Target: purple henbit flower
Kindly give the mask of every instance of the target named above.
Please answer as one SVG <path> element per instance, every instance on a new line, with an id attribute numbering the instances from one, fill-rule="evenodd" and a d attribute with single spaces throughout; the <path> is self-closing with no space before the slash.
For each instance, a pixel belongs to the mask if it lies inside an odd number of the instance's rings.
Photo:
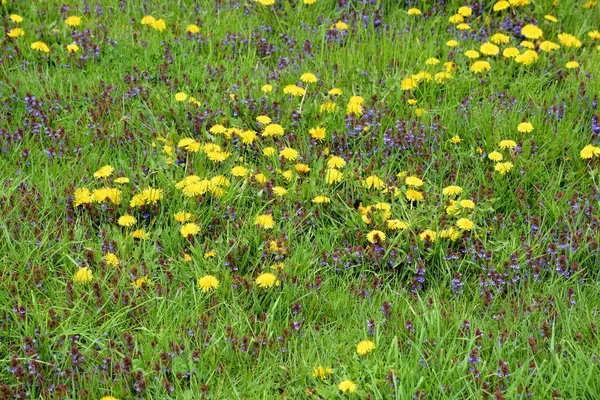
<path id="1" fill-rule="evenodd" d="M 375 323 L 374 319 L 369 319 L 367 322 L 368 331 L 369 335 L 374 335 L 376 330 L 375 325 Z"/>

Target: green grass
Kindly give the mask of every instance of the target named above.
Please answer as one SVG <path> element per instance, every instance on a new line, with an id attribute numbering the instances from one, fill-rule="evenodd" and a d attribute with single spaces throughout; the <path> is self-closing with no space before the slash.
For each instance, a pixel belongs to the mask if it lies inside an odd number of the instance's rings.
<path id="1" fill-rule="evenodd" d="M 3 24 L 0 84 L 0 398 L 176 398 L 180 399 L 351 398 L 533 398 L 596 399 L 600 391 L 597 325 L 599 305 L 598 154 L 584 160 L 579 154 L 586 145 L 598 146 L 600 127 L 598 112 L 600 41 L 587 34 L 600 28 L 600 8 L 573 1 L 538 1 L 501 12 L 469 2 L 324 1 L 310 5 L 284 0 L 271 7 L 249 1 L 176 1 L 71 3 L 61 12 L 62 2 L 7 2 L 0 7 Z M 527 66 L 501 56 L 507 46 L 522 48 L 520 26 L 535 23 L 547 39 L 562 46 Z M 477 75 L 465 54 L 501 31 L 511 37 L 496 56 L 484 56 L 492 70 Z M 176 184 L 192 174 L 204 180 L 224 176 L 229 184 L 210 185 L 205 193 L 187 197 Z M 120 188 L 120 202 L 88 201 L 75 207 L 76 189 Z M 469 31 L 460 32 L 447 19 L 465 4 L 473 7 Z M 341 182 L 327 182 L 327 162 L 333 154 L 345 158 Z M 282 137 L 264 137 L 256 116 L 267 115 L 286 131 Z M 200 232 L 184 239 L 174 213 L 188 211 Z M 163 197 L 154 204 L 130 206 L 131 198 L 149 188 L 160 189 Z M 407 201 L 406 175 L 421 177 L 423 201 Z M 502 175 L 486 155 L 498 150 L 514 167 Z M 432 75 L 407 92 L 400 82 L 422 71 Z M 213 143 L 230 155 L 220 162 L 209 159 L 205 145 Z M 145 14 L 166 20 L 163 32 L 140 23 Z M 262 289 L 255 280 L 263 272 L 275 273 L 277 285 Z M 347 114 L 351 96 L 363 96 L 363 115 Z M 219 280 L 218 288 L 204 292 L 196 281 L 209 274 Z M 473 200 L 475 208 L 448 213 L 451 200 Z M 563 31 L 577 36 L 582 46 L 568 47 L 558 39 Z M 202 148 L 196 153 L 177 146 L 182 138 L 193 138 Z M 273 215 L 273 229 L 256 226 L 255 217 L 264 213 Z M 295 98 L 283 92 L 289 84 L 302 84 L 307 94 Z M 445 62 L 456 63 L 449 79 L 437 83 L 435 74 L 445 71 Z M 366 339 L 377 347 L 366 355 L 358 355 L 355 346 Z M 285 146 L 297 150 L 299 159 L 289 161 L 278 155 Z M 321 126 L 327 130 L 323 142 L 310 137 L 309 129 Z M 229 136 L 209 131 L 217 124 L 240 130 Z M 243 145 L 239 132 L 256 130 L 255 143 Z M 93 174 L 106 164 L 115 168 L 110 177 L 97 179 Z M 137 219 L 133 227 L 120 226 L 117 219 L 128 213 Z M 473 221 L 473 229 L 465 232 L 455 225 L 460 217 Z M 408 228 L 395 231 L 387 227 L 387 219 L 401 220 Z M 338 385 L 347 379 L 356 383 L 356 391 L 343 393 Z M 368 188 L 364 181 L 374 175 L 383 181 L 382 188 Z M 73 278 L 85 266 L 93 277 L 84 283 Z M 312 377 L 317 366 L 333 369 L 325 379 Z M 70 28 L 63 21 L 70 15 L 81 16 L 81 25 Z M 242 165 L 250 171 L 248 177 L 233 176 L 232 167 Z M 29 46 L 42 40 L 52 51 L 38 53 Z M 441 193 L 450 184 L 464 189 L 451 197 Z M 360 211 L 379 203 L 389 204 L 389 216 L 383 210 Z M 534 125 L 533 132 L 520 133 L 516 126 L 526 121 Z M 373 229 L 385 233 L 385 241 L 366 239 Z M 316 74 L 317 83 L 300 83 L 304 72 Z M 133 239 L 133 231 L 144 228 L 149 239 Z M 501 140 L 515 140 L 516 148 L 500 149 Z M 423 240 L 425 230 L 438 232 L 434 242 Z M 108 265 L 106 253 L 116 254 L 119 265 Z M 331 27 L 340 20 L 349 24 L 346 32 Z M 336 102 L 332 113 L 320 109 L 326 101 Z M 178 91 L 198 102 L 175 101 Z M 297 162 L 310 166 L 306 174 L 295 171 Z M 406 13 L 413 5 L 424 12 L 418 17 Z M 315 204 L 314 196 L 328 196 L 330 203 Z M 80 51 L 69 55 L 66 45 L 77 43 Z M 199 25 L 200 33 L 185 33 L 191 23 Z M 24 36 L 8 37 L 13 28 L 22 28 Z M 340 96 L 327 95 L 334 86 L 344 91 Z M 282 197 L 274 193 L 276 185 L 288 190 Z M 260 90 L 267 82 L 274 87 L 270 94 Z M 460 43 L 454 49 L 445 44 L 453 38 Z M 440 59 L 437 65 L 425 64 L 432 56 Z M 442 237 L 453 226 L 455 238 Z M 565 68 L 574 59 L 580 68 Z M 543 18 L 554 14 L 556 24 Z"/>

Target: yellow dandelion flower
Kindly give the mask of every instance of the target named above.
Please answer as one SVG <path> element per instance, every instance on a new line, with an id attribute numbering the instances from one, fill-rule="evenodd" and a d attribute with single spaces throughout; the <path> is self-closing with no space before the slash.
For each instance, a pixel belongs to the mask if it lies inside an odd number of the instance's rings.
<path id="1" fill-rule="evenodd" d="M 508 172 L 513 168 L 513 164 L 510 162 L 500 162 L 495 165 L 495 170 L 501 174 L 502 175 L 506 174 Z"/>
<path id="2" fill-rule="evenodd" d="M 447 72 L 439 72 L 435 74 L 435 80 L 439 85 L 447 80 L 452 78 L 452 74 L 451 74 Z"/>
<path id="3" fill-rule="evenodd" d="M 328 91 L 328 95 L 333 96 L 337 96 L 342 94 L 343 93 L 341 89 L 339 88 L 333 88 Z"/>
<path id="4" fill-rule="evenodd" d="M 408 225 L 405 223 L 399 220 L 395 219 L 391 219 L 386 221 L 387 228 L 393 230 L 402 230 L 407 229 Z"/>
<path id="5" fill-rule="evenodd" d="M 115 266 L 119 265 L 119 260 L 117 256 L 113 253 L 109 253 L 106 253 L 103 258 L 109 266 Z"/>
<path id="6" fill-rule="evenodd" d="M 256 225 L 265 229 L 270 229 L 274 228 L 274 220 L 272 215 L 270 214 L 263 214 L 255 217 L 255 225 Z"/>
<path id="7" fill-rule="evenodd" d="M 346 166 L 346 161 L 341 157 L 332 155 L 328 160 L 327 163 L 327 167 L 331 169 L 336 168 L 342 168 Z"/>
<path id="8" fill-rule="evenodd" d="M 93 198 L 88 188 L 79 188 L 75 190 L 74 195 L 75 199 L 74 200 L 74 207 L 78 207 L 79 205 L 92 203 L 94 199 Z"/>
<path id="9" fill-rule="evenodd" d="M 496 2 L 493 7 L 493 11 L 501 11 L 506 9 L 510 7 L 510 3 L 509 2 L 504 0 L 499 0 L 501 1 Z"/>
<path id="10" fill-rule="evenodd" d="M 409 91 L 417 87 L 418 83 L 417 79 L 415 79 L 411 77 L 407 78 L 406 78 L 401 81 L 401 86 L 402 90 Z"/>
<path id="11" fill-rule="evenodd" d="M 473 228 L 474 224 L 472 221 L 466 218 L 461 218 L 457 220 L 456 225 L 458 228 L 469 231 Z"/>
<path id="12" fill-rule="evenodd" d="M 288 193 L 287 189 L 286 189 L 283 187 L 279 186 L 275 186 L 273 189 L 273 191 L 277 196 L 282 197 Z"/>
<path id="13" fill-rule="evenodd" d="M 67 45 L 67 50 L 70 54 L 78 52 L 80 49 L 78 45 L 73 43 L 74 44 L 71 44 Z"/>
<path id="14" fill-rule="evenodd" d="M 130 207 L 139 207 L 145 204 L 145 200 L 143 196 L 141 194 L 137 194 L 133 196 L 129 203 Z"/>
<path id="15" fill-rule="evenodd" d="M 65 24 L 66 24 L 71 27 L 80 25 L 81 23 L 81 17 L 77 16 L 70 16 L 64 20 Z"/>
<path id="16" fill-rule="evenodd" d="M 501 142 L 500 140 L 499 147 L 502 149 L 512 149 L 516 147 L 517 145 L 517 143 L 515 141 L 511 140 L 502 140 Z"/>
<path id="17" fill-rule="evenodd" d="M 20 15 L 14 14 L 12 14 L 9 16 L 10 20 L 11 20 L 16 23 L 19 23 L 23 21 L 23 19 Z"/>
<path id="18" fill-rule="evenodd" d="M 92 280 L 93 279 L 93 275 L 91 269 L 87 267 L 82 267 L 73 275 L 73 279 L 75 282 L 79 282 L 84 283 Z"/>
<path id="19" fill-rule="evenodd" d="M 528 39 L 533 40 L 538 39 L 543 36 L 543 31 L 538 27 L 532 24 L 526 24 L 521 30 L 521 35 L 522 35 Z"/>
<path id="20" fill-rule="evenodd" d="M 529 122 L 522 122 L 517 126 L 517 130 L 522 133 L 529 133 L 533 131 L 534 129 L 534 125 Z"/>
<path id="21" fill-rule="evenodd" d="M 200 28 L 195 24 L 189 24 L 186 29 L 186 32 L 193 34 L 196 34 L 200 32 Z"/>
<path id="22" fill-rule="evenodd" d="M 458 46 L 458 41 L 453 39 L 452 39 L 448 41 L 447 40 L 446 45 L 449 47 L 454 47 Z"/>
<path id="23" fill-rule="evenodd" d="M 284 134 L 284 130 L 282 126 L 278 124 L 271 124 L 267 126 L 266 126 L 262 133 L 262 135 L 267 137 L 274 136 L 272 137 L 283 136 Z"/>
<path id="24" fill-rule="evenodd" d="M 445 196 L 450 196 L 459 194 L 463 191 L 462 187 L 454 185 L 451 185 L 444 188 L 443 187 L 442 194 Z"/>
<path id="25" fill-rule="evenodd" d="M 526 40 L 522 41 L 520 44 L 521 48 L 522 47 L 533 50 L 535 49 L 535 44 L 533 42 Z"/>
<path id="26" fill-rule="evenodd" d="M 558 22 L 557 18 L 552 15 L 546 15 L 544 16 L 545 20 L 546 20 L 553 23 Z"/>
<path id="27" fill-rule="evenodd" d="M 377 230 L 373 230 L 367 234 L 367 240 L 371 243 L 381 243 L 385 241 L 386 237 L 385 233 L 381 231 Z"/>
<path id="28" fill-rule="evenodd" d="M 320 112 L 328 112 L 330 113 L 335 111 L 337 107 L 337 104 L 334 102 L 328 101 L 330 102 L 326 102 L 320 105 Z"/>
<path id="29" fill-rule="evenodd" d="M 457 12 L 464 17 L 468 17 L 472 15 L 472 9 L 468 6 L 463 6 L 459 8 Z"/>
<path id="30" fill-rule="evenodd" d="M 146 204 L 150 204 L 154 205 L 155 204 L 162 199 L 163 199 L 163 189 L 159 189 L 149 188 L 144 190 L 143 190 L 141 194 L 142 195 L 144 199 Z"/>
<path id="31" fill-rule="evenodd" d="M 509 47 L 505 49 L 504 48 L 502 55 L 507 58 L 512 58 L 516 57 L 520 55 L 520 52 L 518 48 L 514 47 Z"/>
<path id="32" fill-rule="evenodd" d="M 257 117 L 256 116 L 256 120 L 263 125 L 267 125 L 271 123 L 272 122 L 271 118 L 265 115 L 261 115 Z"/>
<path id="33" fill-rule="evenodd" d="M 182 237 L 187 238 L 190 236 L 194 236 L 198 234 L 200 231 L 200 226 L 194 223 L 187 223 L 180 228 L 180 233 Z"/>
<path id="34" fill-rule="evenodd" d="M 266 288 L 272 287 L 273 285 L 278 286 L 279 282 L 274 274 L 269 272 L 264 272 L 266 273 L 261 273 L 255 280 L 255 282 L 259 287 Z"/>
<path id="35" fill-rule="evenodd" d="M 106 178 L 110 176 L 114 172 L 114 168 L 113 167 L 109 165 L 105 165 L 98 170 L 94 173 L 94 177 L 97 179 Z"/>
<path id="36" fill-rule="evenodd" d="M 315 128 L 311 128 L 309 131 L 310 136 L 314 139 L 321 141 L 325 140 L 326 134 L 326 129 L 323 127 L 319 127 Z"/>
<path id="37" fill-rule="evenodd" d="M 357 103 L 350 102 L 347 106 L 347 115 L 355 115 L 359 116 L 363 114 L 363 108 L 361 104 Z"/>
<path id="38" fill-rule="evenodd" d="M 489 62 L 485 61 L 476 61 L 471 65 L 470 70 L 475 73 L 479 73 L 483 72 L 488 71 L 492 68 Z"/>
<path id="39" fill-rule="evenodd" d="M 471 59 L 475 59 L 480 57 L 480 53 L 475 50 L 468 50 L 464 53 L 467 58 Z"/>
<path id="40" fill-rule="evenodd" d="M 263 173 L 258 173 L 254 175 L 255 180 L 260 184 L 266 183 L 268 179 L 267 178 Z"/>
<path id="41" fill-rule="evenodd" d="M 288 160 L 294 160 L 298 158 L 299 157 L 299 153 L 295 149 L 288 147 L 284 147 L 279 153 L 279 157 L 282 157 Z"/>
<path id="42" fill-rule="evenodd" d="M 362 96 L 356 95 L 354 95 L 349 99 L 349 103 L 358 104 L 363 104 L 365 100 Z"/>
<path id="43" fill-rule="evenodd" d="M 133 286 L 138 289 L 145 287 L 143 286 L 149 287 L 147 286 L 152 286 L 153 284 L 149 279 L 149 278 L 145 276 L 136 279 L 132 282 L 132 286 Z"/>
<path id="44" fill-rule="evenodd" d="M 560 49 L 560 45 L 559 45 L 556 43 L 549 41 L 543 41 L 539 46 L 540 50 L 544 51 L 545 52 L 549 52 Z"/>
<path id="45" fill-rule="evenodd" d="M 20 36 L 24 36 L 25 33 L 23 29 L 19 28 L 13 28 L 8 31 L 7 35 L 12 38 L 17 38 Z"/>
<path id="46" fill-rule="evenodd" d="M 359 355 L 365 355 L 370 352 L 374 350 L 376 347 L 374 342 L 367 340 L 362 340 L 357 344 L 357 348 L 356 350 Z"/>
<path id="47" fill-rule="evenodd" d="M 104 188 L 102 193 L 104 197 L 103 202 L 107 199 L 112 203 L 117 205 L 120 204 L 121 200 L 122 191 L 116 188 Z"/>
<path id="48" fill-rule="evenodd" d="M 496 44 L 505 44 L 509 43 L 510 39 L 510 36 L 508 36 L 502 33 L 496 33 L 490 37 L 490 41 Z"/>
<path id="49" fill-rule="evenodd" d="M 466 209 L 473 209 L 475 208 L 475 204 L 472 200 L 466 199 L 459 201 L 460 206 Z"/>
<path id="50" fill-rule="evenodd" d="M 294 84 L 291 84 L 284 87 L 284 93 L 293 96 L 301 96 L 305 95 L 306 91 L 305 89 Z"/>
<path id="51" fill-rule="evenodd" d="M 240 133 L 239 135 L 241 139 L 243 144 L 252 144 L 257 137 L 258 137 L 255 131 L 249 130 Z"/>
<path id="52" fill-rule="evenodd" d="M 185 196 L 190 197 L 198 196 L 203 195 L 208 191 L 211 185 L 210 181 L 206 179 L 200 181 L 188 184 L 184 187 L 182 191 Z"/>
<path id="53" fill-rule="evenodd" d="M 273 86 L 270 84 L 266 84 L 261 87 L 261 91 L 266 94 L 269 93 L 271 93 L 273 89 Z"/>
<path id="54" fill-rule="evenodd" d="M 496 151 L 494 151 L 490 153 L 489 152 L 488 157 L 489 159 L 495 162 L 501 161 L 503 160 L 503 156 L 500 152 Z"/>
<path id="55" fill-rule="evenodd" d="M 338 389 L 343 393 L 350 392 L 348 393 L 353 393 L 356 389 L 356 385 L 353 381 L 349 380 L 344 380 L 338 385 Z"/>
<path id="56" fill-rule="evenodd" d="M 137 230 L 132 233 L 132 237 L 136 239 L 144 240 L 149 239 L 149 234 L 143 228 Z"/>
<path id="57" fill-rule="evenodd" d="M 422 241 L 427 241 L 434 243 L 437 237 L 437 232 L 436 232 L 432 230 L 428 229 L 424 231 L 419 235 Z"/>
<path id="58" fill-rule="evenodd" d="M 423 185 L 423 181 L 419 178 L 414 176 L 407 176 L 405 179 L 405 184 L 409 186 L 419 187 Z"/>
<path id="59" fill-rule="evenodd" d="M 223 134 L 228 130 L 221 124 L 215 124 L 217 125 L 213 125 L 209 130 L 210 133 L 217 134 Z"/>
<path id="60" fill-rule="evenodd" d="M 130 227 L 136 224 L 137 221 L 136 218 L 128 214 L 124 214 L 126 215 L 122 215 L 118 220 L 118 224 L 121 225 L 119 226 Z"/>
<path id="61" fill-rule="evenodd" d="M 300 163 L 299 163 L 295 165 L 295 169 L 297 173 L 302 174 L 308 173 L 310 171 L 310 167 L 308 165 Z"/>
<path id="62" fill-rule="evenodd" d="M 332 27 L 338 30 L 347 30 L 349 27 L 350 26 L 346 23 L 342 21 L 337 21 Z"/>
<path id="63" fill-rule="evenodd" d="M 183 223 L 190 220 L 192 218 L 192 214 L 190 212 L 182 211 L 181 211 L 174 214 L 174 219 L 178 222 Z"/>
<path id="64" fill-rule="evenodd" d="M 580 158 L 583 159 L 591 159 L 594 155 L 599 156 L 600 156 L 600 147 L 595 146 L 590 144 L 587 144 L 580 152 Z"/>
<path id="65" fill-rule="evenodd" d="M 157 19 L 159 20 L 154 20 L 154 21 L 150 23 L 150 26 L 156 30 L 157 30 L 160 32 L 166 29 L 166 22 L 163 20 L 165 19 Z"/>
<path id="66" fill-rule="evenodd" d="M 313 73 L 309 72 L 305 72 L 300 76 L 300 80 L 305 83 L 316 83 L 318 80 L 316 76 Z"/>
<path id="67" fill-rule="evenodd" d="M 192 138 L 187 137 L 182 139 L 178 142 L 178 143 L 177 147 L 196 152 L 200 149 L 200 145 L 197 141 Z"/>
<path id="68" fill-rule="evenodd" d="M 423 194 L 420 192 L 411 188 L 408 188 L 405 194 L 407 199 L 408 200 L 412 202 L 413 201 L 422 201 L 424 198 Z"/>
<path id="69" fill-rule="evenodd" d="M 208 159 L 215 162 L 222 162 L 228 159 L 231 154 L 232 153 L 226 152 L 222 152 L 216 151 L 214 152 L 208 152 L 207 155 Z"/>
<path id="70" fill-rule="evenodd" d="M 582 46 L 582 44 L 580 40 L 579 40 L 573 35 L 566 33 L 562 33 L 558 35 L 559 40 L 564 46 L 569 47 L 576 47 L 578 48 Z"/>
<path id="71" fill-rule="evenodd" d="M 383 189 L 385 186 L 385 182 L 378 177 L 374 175 L 372 175 L 368 177 L 363 181 L 363 185 L 367 188 Z"/>
<path id="72" fill-rule="evenodd" d="M 243 166 L 234 166 L 231 171 L 232 175 L 238 177 L 244 177 L 248 175 L 249 174 L 249 170 Z"/>
<path id="73" fill-rule="evenodd" d="M 470 30 L 471 28 L 469 24 L 465 23 L 461 23 L 455 26 L 459 30 Z"/>
<path id="74" fill-rule="evenodd" d="M 487 42 L 480 46 L 480 52 L 485 55 L 490 56 L 499 54 L 500 49 L 499 48 L 499 47 L 494 44 Z"/>
<path id="75" fill-rule="evenodd" d="M 322 380 L 326 379 L 328 375 L 332 374 L 332 368 L 330 367 L 324 367 L 320 365 L 314 369 L 312 373 L 313 378 L 318 378 Z"/>
<path id="76" fill-rule="evenodd" d="M 567 62 L 566 65 L 565 65 L 567 69 L 575 69 L 580 67 L 580 64 L 576 61 L 571 61 Z"/>
<path id="77" fill-rule="evenodd" d="M 420 9 L 416 8 L 411 8 L 407 11 L 408 15 L 421 15 L 422 13 Z"/>
<path id="78" fill-rule="evenodd" d="M 207 259 L 212 258 L 214 258 L 216 256 L 216 252 L 214 251 L 209 251 L 204 253 L 203 258 Z"/>
<path id="79" fill-rule="evenodd" d="M 198 285 L 201 290 L 206 293 L 218 288 L 219 284 L 219 282 L 217 278 L 212 275 L 206 275 L 201 278 L 198 279 Z"/>
<path id="80" fill-rule="evenodd" d="M 330 203 L 330 201 L 331 201 L 329 197 L 321 195 L 317 196 L 315 196 L 312 200 L 313 202 L 317 204 Z"/>
<path id="81" fill-rule="evenodd" d="M 452 227 L 449 227 L 449 228 L 441 230 L 438 235 L 439 238 L 445 238 L 449 239 L 453 241 L 459 238 L 460 234 L 457 230 Z"/>
<path id="82" fill-rule="evenodd" d="M 464 22 L 464 17 L 460 14 L 455 14 L 449 17 L 449 22 L 453 24 L 458 24 Z"/>
<path id="83" fill-rule="evenodd" d="M 453 143 L 457 145 L 460 144 L 461 140 L 462 140 L 460 136 L 456 135 L 454 136 L 449 140 Z"/>
<path id="84" fill-rule="evenodd" d="M 330 185 L 341 182 L 343 178 L 343 173 L 340 171 L 334 168 L 329 168 L 326 173 L 326 177 L 325 178 L 327 183 Z"/>
<path id="85" fill-rule="evenodd" d="M 150 15 L 145 15 L 141 20 L 141 24 L 144 25 L 150 25 L 154 23 L 155 22 L 155 18 L 154 17 Z"/>
<path id="86" fill-rule="evenodd" d="M 445 208 L 446 213 L 451 216 L 458 215 L 460 212 L 459 208 L 454 204 L 452 204 Z"/>
<path id="87" fill-rule="evenodd" d="M 188 99 L 188 95 L 184 92 L 179 92 L 175 94 L 175 100 L 179 102 L 182 102 L 187 100 Z"/>
<path id="88" fill-rule="evenodd" d="M 523 53 L 519 55 L 514 58 L 515 62 L 526 65 L 526 66 L 530 65 L 536 61 L 537 61 L 538 57 L 539 57 L 537 52 L 533 50 L 528 50 Z"/>

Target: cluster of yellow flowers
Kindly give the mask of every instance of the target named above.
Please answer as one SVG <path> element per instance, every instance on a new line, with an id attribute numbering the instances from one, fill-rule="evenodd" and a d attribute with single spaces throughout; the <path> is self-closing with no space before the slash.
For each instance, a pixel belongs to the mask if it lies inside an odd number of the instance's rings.
<path id="1" fill-rule="evenodd" d="M 157 19 L 150 15 L 145 15 L 141 20 L 141 24 L 143 25 L 147 25 L 160 32 L 161 32 L 167 28 L 165 20 L 161 18 Z"/>
<path id="2" fill-rule="evenodd" d="M 45 42 L 41 41 L 34 41 L 30 46 L 32 50 L 34 50 L 45 53 L 50 53 L 51 49 Z M 10 38 L 16 39 L 20 37 L 25 36 L 25 32 L 22 28 L 16 27 L 8 30 L 7 35 Z M 75 27 L 81 25 L 81 17 L 72 15 L 66 18 L 64 21 L 65 24 L 70 27 Z M 73 43 L 66 46 L 66 48 L 68 53 L 74 53 L 78 52 L 80 48 L 77 44 Z M 18 24 L 23 22 L 23 18 L 17 14 L 12 14 L 8 17 L 13 23 Z"/>
<path id="3" fill-rule="evenodd" d="M 529 66 L 539 59 L 534 40 L 539 40 L 537 48 L 544 52 L 550 52 L 560 49 L 560 45 L 549 40 L 543 40 L 544 32 L 537 25 L 527 24 L 519 31 L 527 40 L 521 41 L 520 46 L 525 49 L 522 53 L 518 47 L 510 46 L 505 48 L 501 53 L 499 44 L 510 44 L 511 37 L 503 33 L 497 33 L 492 35 L 489 42 L 485 42 L 480 45 L 479 51 L 471 49 L 465 51 L 464 55 L 470 60 L 474 60 L 469 69 L 476 74 L 491 70 L 492 66 L 488 60 L 477 60 L 482 55 L 492 57 L 501 54 L 506 59 L 512 59 L 518 64 Z M 445 71 L 435 73 L 434 77 L 428 72 L 423 71 L 401 80 L 401 88 L 408 91 L 416 88 L 421 81 L 430 81 L 433 77 L 437 83 L 442 83 L 453 76 L 450 72 L 454 69 L 450 62 L 445 62 Z M 458 31 L 473 29 L 465 20 L 472 16 L 472 9 L 467 6 L 463 6 L 458 9 L 456 14 L 449 17 L 449 22 L 453 24 Z M 582 43 L 578 38 L 571 34 L 563 32 L 557 36 L 558 40 L 563 46 L 577 48 L 581 47 Z M 530 4 L 529 1 L 522 0 L 516 1 L 499 1 L 493 6 L 493 10 L 499 12 L 512 7 L 520 7 Z M 576 69 L 580 67 L 579 61 L 571 60 L 564 65 L 568 69 Z M 587 33 L 590 39 L 600 39 L 600 33 L 597 29 Z M 426 65 L 436 65 L 440 63 L 440 59 L 434 58 L 426 59 Z M 408 9 L 408 14 L 415 16 L 421 15 L 422 11 L 416 8 Z M 545 15 L 544 19 L 549 23 L 555 23 L 559 20 L 552 15 Z M 451 39 L 445 44 L 450 47 L 456 47 L 460 44 L 456 39 Z M 593 7 L 591 1 L 587 8 Z"/>

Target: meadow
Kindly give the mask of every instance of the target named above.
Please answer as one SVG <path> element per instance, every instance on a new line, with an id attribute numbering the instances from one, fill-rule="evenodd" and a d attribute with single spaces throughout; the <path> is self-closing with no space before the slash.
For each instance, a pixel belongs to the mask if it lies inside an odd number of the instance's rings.
<path id="1" fill-rule="evenodd" d="M 1 0 L 0 79 L 0 399 L 466 399 L 600 399 L 600 285 L 600 111 L 600 2 L 571 0 L 447 1 L 391 0 L 93 0 L 33 1 Z"/>

